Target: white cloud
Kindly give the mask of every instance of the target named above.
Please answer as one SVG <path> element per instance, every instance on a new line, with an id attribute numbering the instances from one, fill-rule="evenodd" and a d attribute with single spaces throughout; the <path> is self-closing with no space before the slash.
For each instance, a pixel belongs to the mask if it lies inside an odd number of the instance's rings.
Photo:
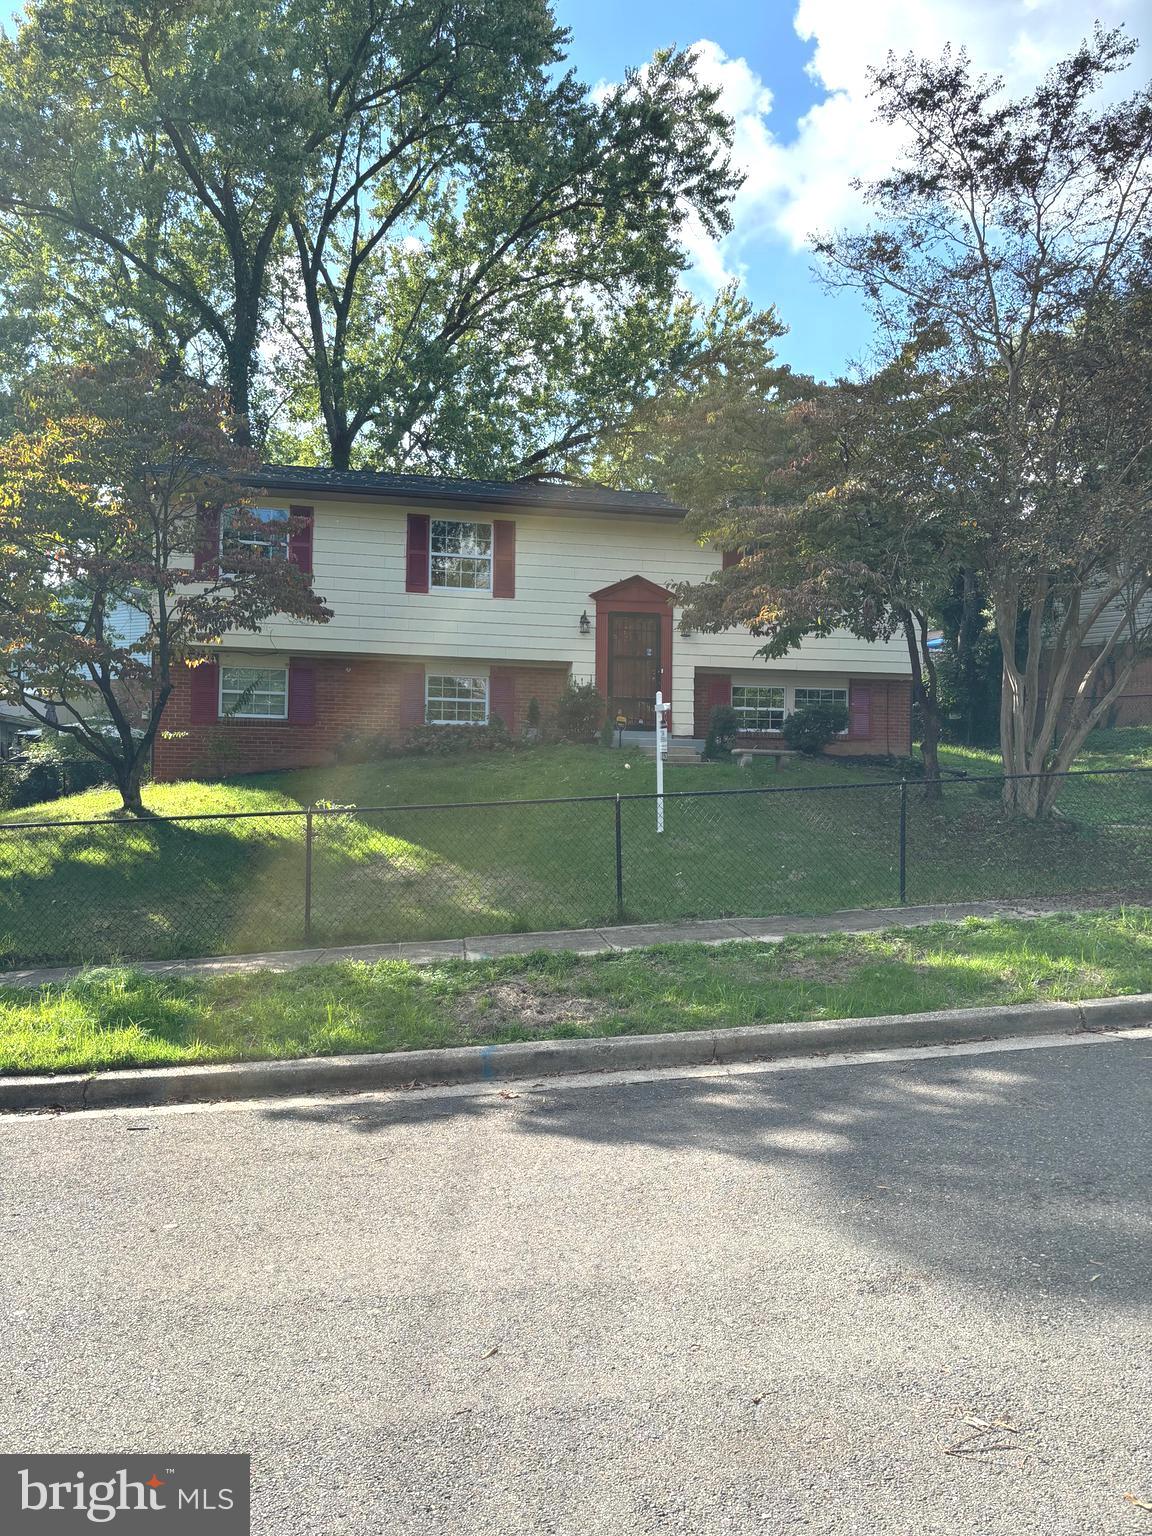
<path id="1" fill-rule="evenodd" d="M 892 166 L 900 148 L 894 131 L 872 121 L 874 108 L 868 97 L 868 65 L 882 63 L 889 50 L 937 57 L 947 44 L 966 47 L 977 69 L 1003 75 L 1009 92 L 1025 91 L 1090 31 L 1094 14 L 1107 26 L 1126 21 L 1139 36 L 1139 0 L 1097 0 L 1091 12 L 1079 0 L 867 0 L 798 0 L 794 24 L 799 37 L 814 46 L 807 70 L 824 96 L 795 124 L 774 118 L 772 93 L 744 58 L 730 58 L 718 44 L 705 38 L 696 45 L 700 76 L 720 88 L 722 106 L 735 121 L 734 159 L 747 178 L 733 206 L 735 232 L 722 242 L 712 242 L 698 227 L 687 232 L 698 280 L 713 287 L 744 270 L 749 246 L 769 237 L 801 248 L 812 234 L 861 219 L 862 211 L 851 180 L 872 178 Z M 1127 94 L 1144 79 L 1148 52 L 1146 45 L 1114 89 Z"/>

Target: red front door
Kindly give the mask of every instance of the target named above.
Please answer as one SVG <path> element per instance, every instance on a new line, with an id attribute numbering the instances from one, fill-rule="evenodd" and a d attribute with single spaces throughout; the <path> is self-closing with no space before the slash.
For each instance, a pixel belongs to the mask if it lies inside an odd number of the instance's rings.
<path id="1" fill-rule="evenodd" d="M 608 691 L 609 713 L 612 718 L 623 714 L 631 727 L 652 730 L 655 726 L 655 696 L 661 686 L 662 668 L 661 645 L 661 619 L 659 614 L 615 612 L 608 615 Z"/>

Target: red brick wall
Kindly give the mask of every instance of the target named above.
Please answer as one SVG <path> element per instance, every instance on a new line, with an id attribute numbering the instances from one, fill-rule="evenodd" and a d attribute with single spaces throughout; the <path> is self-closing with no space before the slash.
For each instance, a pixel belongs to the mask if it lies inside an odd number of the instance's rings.
<path id="1" fill-rule="evenodd" d="M 828 745 L 826 751 L 833 755 L 908 755 L 911 748 L 911 683 L 907 680 L 878 680 L 858 679 L 871 687 L 870 737 L 840 739 Z"/>
<path id="2" fill-rule="evenodd" d="M 191 723 L 189 673 L 183 670 L 165 711 L 162 730 L 178 738 L 161 737 L 154 753 L 154 777 L 162 782 L 190 777 L 212 777 L 332 763 L 340 738 L 353 731 L 369 734 L 399 732 L 398 693 L 398 663 L 374 659 L 308 658 L 315 668 L 316 720 L 310 727 L 290 722 L 228 719 L 207 725 Z"/>
<path id="3" fill-rule="evenodd" d="M 1134 671 L 1123 692 L 1108 710 L 1100 724 L 1120 726 L 1152 724 L 1152 658 L 1141 658 L 1136 664 Z M 1068 688 L 1068 698 L 1073 693 L 1095 653 L 1093 648 L 1083 646 L 1078 653 Z M 1094 697 L 1098 698 L 1106 692 L 1112 681 L 1107 663 L 1101 669 L 1097 677 Z"/>
<path id="4" fill-rule="evenodd" d="M 830 744 L 826 751 L 836 755 L 906 755 L 910 749 L 911 721 L 911 684 L 906 680 L 885 680 L 860 678 L 871 687 L 870 734 L 868 738 L 845 738 Z M 697 670 L 694 680 L 695 737 L 706 737 L 710 712 L 707 701 L 707 690 L 710 674 Z M 764 737 L 764 745 L 780 745 L 779 736 Z M 755 737 L 741 737 L 742 741 L 755 742 Z"/>
<path id="5" fill-rule="evenodd" d="M 216 777 L 333 763 L 340 740 L 352 733 L 402 740 L 408 728 L 400 723 L 400 673 L 416 663 L 400 659 L 308 657 L 316 672 L 316 720 L 311 727 L 284 721 L 223 720 L 206 726 L 191 723 L 189 673 L 182 670 L 165 712 L 161 736 L 154 751 L 154 777 L 161 782 L 193 777 Z M 569 676 L 566 668 L 514 667 L 515 708 L 508 727 L 515 732 L 523 729 L 529 699 L 537 697 L 546 720 Z"/>
<path id="6" fill-rule="evenodd" d="M 515 671 L 514 688 L 515 705 L 511 719 L 505 722 L 513 733 L 521 732 L 526 724 L 526 714 L 531 699 L 536 698 L 539 702 L 542 722 L 546 723 L 567 683 L 570 669 L 563 667 L 516 667 Z"/>

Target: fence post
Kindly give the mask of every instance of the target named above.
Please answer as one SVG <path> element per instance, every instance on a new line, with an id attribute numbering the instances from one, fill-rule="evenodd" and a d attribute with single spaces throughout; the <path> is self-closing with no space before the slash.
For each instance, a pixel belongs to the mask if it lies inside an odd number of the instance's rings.
<path id="1" fill-rule="evenodd" d="M 906 905 L 906 863 L 907 841 L 907 780 L 902 777 L 900 787 L 899 836 L 899 905 Z"/>
<path id="2" fill-rule="evenodd" d="M 615 799 L 615 864 L 616 886 L 616 904 L 618 920 L 622 921 L 624 916 L 623 879 L 622 808 L 621 795 L 617 793 Z"/>
<path id="3" fill-rule="evenodd" d="M 304 920 L 304 947 L 310 947 L 312 935 L 312 885 L 313 863 L 313 811 L 310 806 L 306 812 Z"/>

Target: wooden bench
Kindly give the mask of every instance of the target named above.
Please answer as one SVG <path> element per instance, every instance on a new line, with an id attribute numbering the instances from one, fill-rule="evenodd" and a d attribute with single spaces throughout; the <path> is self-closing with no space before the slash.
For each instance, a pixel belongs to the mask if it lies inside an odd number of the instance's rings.
<path id="1" fill-rule="evenodd" d="M 794 749 L 786 748 L 773 748 L 738 746 L 731 749 L 738 767 L 747 767 L 751 766 L 752 759 L 758 757 L 771 757 L 774 761 L 775 768 L 779 769 L 781 761 L 785 757 L 796 755 Z"/>

